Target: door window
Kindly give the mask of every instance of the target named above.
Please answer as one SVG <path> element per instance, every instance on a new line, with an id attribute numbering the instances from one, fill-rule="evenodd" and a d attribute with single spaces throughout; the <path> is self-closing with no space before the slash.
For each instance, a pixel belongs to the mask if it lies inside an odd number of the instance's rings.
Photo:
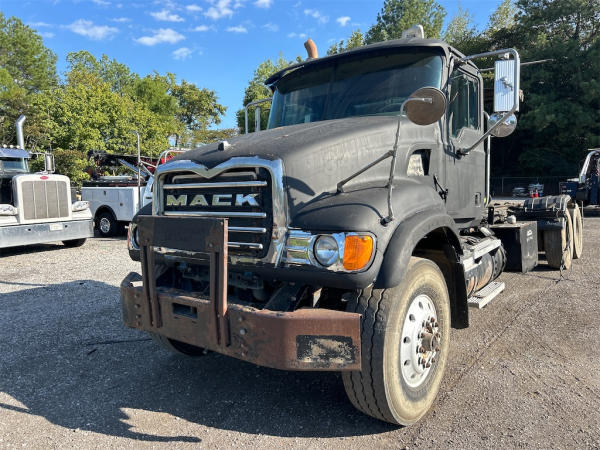
<path id="1" fill-rule="evenodd" d="M 448 110 L 449 123 L 452 137 L 457 137 L 463 128 L 468 128 L 476 130 L 480 129 L 479 99 L 478 101 L 479 85 L 479 81 L 457 70 L 452 73 L 450 84 L 450 101 Z"/>

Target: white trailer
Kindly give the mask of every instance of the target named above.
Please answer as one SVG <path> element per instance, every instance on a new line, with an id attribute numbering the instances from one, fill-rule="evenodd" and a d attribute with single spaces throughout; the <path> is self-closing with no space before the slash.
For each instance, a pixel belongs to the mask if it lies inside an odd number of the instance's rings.
<path id="1" fill-rule="evenodd" d="M 61 241 L 68 246 L 81 246 L 87 238 L 93 236 L 93 222 L 88 203 L 84 201 L 74 201 L 71 197 L 70 180 L 67 176 L 53 174 L 53 160 L 49 154 L 46 158 L 46 171 L 39 173 L 29 173 L 27 161 L 31 156 L 24 148 L 22 126 L 26 116 L 20 116 L 16 123 L 18 143 L 17 147 L 0 147 L 0 248 L 28 245 L 50 242 Z"/>

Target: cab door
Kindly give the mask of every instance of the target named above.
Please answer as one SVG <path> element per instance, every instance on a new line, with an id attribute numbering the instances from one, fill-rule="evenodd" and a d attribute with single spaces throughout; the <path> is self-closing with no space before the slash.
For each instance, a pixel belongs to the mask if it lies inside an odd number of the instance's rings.
<path id="1" fill-rule="evenodd" d="M 448 211 L 457 223 L 467 225 L 480 219 L 484 205 L 485 179 L 485 155 L 483 141 L 467 154 L 461 154 L 461 150 L 469 149 L 483 135 L 483 100 L 482 79 L 475 73 L 471 73 L 461 68 L 453 69 L 448 83 L 449 99 L 447 117 L 448 147 L 446 153 L 445 181 L 448 192 L 446 202 Z"/>

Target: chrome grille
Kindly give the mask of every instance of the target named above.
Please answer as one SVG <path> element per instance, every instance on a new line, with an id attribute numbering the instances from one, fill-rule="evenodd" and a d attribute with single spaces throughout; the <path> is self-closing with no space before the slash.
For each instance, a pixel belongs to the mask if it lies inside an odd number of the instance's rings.
<path id="1" fill-rule="evenodd" d="M 23 210 L 24 220 L 33 220 L 69 217 L 69 196 L 67 183 L 63 181 L 51 180 L 34 180 L 30 181 L 23 181 L 22 186 L 22 191 L 23 197 L 19 203 Z"/>
<path id="2" fill-rule="evenodd" d="M 269 171 L 261 167 L 246 168 L 234 168 L 207 179 L 197 174 L 174 173 L 165 175 L 162 185 L 162 211 L 164 215 L 190 215 L 202 217 L 225 217 L 229 219 L 229 250 L 232 255 L 243 255 L 258 258 L 264 257 L 269 248 L 273 226 L 272 211 L 272 183 Z"/>

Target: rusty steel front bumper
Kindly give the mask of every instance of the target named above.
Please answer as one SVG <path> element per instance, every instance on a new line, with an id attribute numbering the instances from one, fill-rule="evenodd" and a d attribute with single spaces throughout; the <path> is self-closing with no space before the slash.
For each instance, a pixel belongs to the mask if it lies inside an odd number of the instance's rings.
<path id="1" fill-rule="evenodd" d="M 165 217 L 150 216 L 138 222 L 138 233 L 143 277 L 133 271 L 121 283 L 121 296 L 123 319 L 127 326 L 150 332 L 260 365 L 280 369 L 334 371 L 361 370 L 360 337 L 360 314 L 325 309 L 309 308 L 288 312 L 263 310 L 227 302 L 227 221 L 223 219 L 210 219 L 186 217 Z M 185 242 L 185 250 L 203 252 L 210 255 L 210 296 L 192 295 L 188 292 L 157 287 L 155 279 L 147 274 L 154 274 L 154 247 L 181 248 Z M 199 236 L 203 242 L 192 244 L 186 239 L 186 235 L 197 242 Z"/>

